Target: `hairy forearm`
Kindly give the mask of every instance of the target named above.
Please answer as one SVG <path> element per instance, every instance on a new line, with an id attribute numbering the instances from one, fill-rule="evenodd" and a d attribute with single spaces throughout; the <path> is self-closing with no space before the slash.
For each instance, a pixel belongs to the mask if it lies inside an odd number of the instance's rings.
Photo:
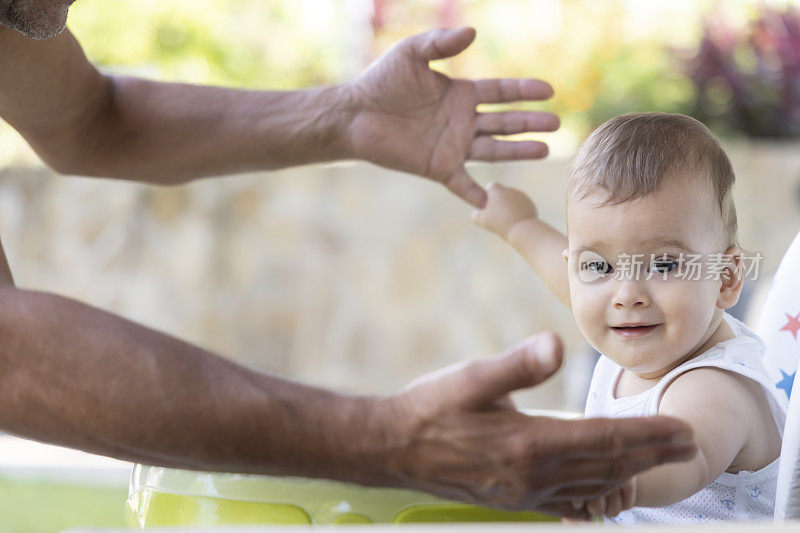
<path id="1" fill-rule="evenodd" d="M 536 218 L 530 218 L 520 221 L 513 225 L 508 234 L 507 240 L 524 258 L 558 299 L 567 307 L 571 308 L 569 291 L 567 267 L 562 256 L 563 250 L 568 247 L 567 237 L 546 223 Z"/>
<path id="2" fill-rule="evenodd" d="M 48 41 L 34 41 L 0 26 L 0 45 L 4 52 L 0 60 L 0 116 L 18 130 L 46 163 L 62 173 L 132 179 L 167 184 L 184 182 L 199 177 L 289 166 L 351 157 L 348 136 L 355 93 L 345 86 L 297 91 L 252 91 L 152 81 L 128 77 L 103 75 L 87 59 L 80 45 L 68 30 Z"/>
<path id="3" fill-rule="evenodd" d="M 89 306 L 51 294 L 1 288 L 0 299 L 0 428 L 22 436 L 132 461 L 192 469 L 286 475 L 310 475 L 368 484 L 385 484 L 389 481 L 378 466 L 383 447 L 383 428 L 374 423 L 374 401 L 364 398 L 353 398 L 271 377 L 247 369 L 196 347 Z"/>
<path id="4" fill-rule="evenodd" d="M 120 178 L 162 184 L 183 183 L 197 178 L 284 167 L 348 158 L 351 154 L 346 132 L 351 119 L 352 96 L 345 86 L 297 91 L 252 91 L 161 82 L 127 77 L 106 77 L 105 93 L 93 118 L 74 130 L 71 145 L 60 154 L 41 154 L 60 171 L 73 174 Z"/>

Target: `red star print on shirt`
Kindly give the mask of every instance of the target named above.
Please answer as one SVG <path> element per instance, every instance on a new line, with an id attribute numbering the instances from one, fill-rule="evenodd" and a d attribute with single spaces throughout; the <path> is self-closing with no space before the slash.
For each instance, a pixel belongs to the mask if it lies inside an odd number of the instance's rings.
<path id="1" fill-rule="evenodd" d="M 800 329 L 800 312 L 794 317 L 787 313 L 786 314 L 787 319 L 788 317 L 788 321 L 780 330 L 790 331 L 795 339 L 797 339 L 797 334 Z"/>

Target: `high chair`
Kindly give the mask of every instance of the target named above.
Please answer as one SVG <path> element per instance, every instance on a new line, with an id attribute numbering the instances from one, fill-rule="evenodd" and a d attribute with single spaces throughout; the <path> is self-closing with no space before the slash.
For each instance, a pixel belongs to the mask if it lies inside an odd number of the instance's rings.
<path id="1" fill-rule="evenodd" d="M 774 277 L 755 331 L 764 339 L 767 346 L 765 364 L 777 387 L 786 394 L 789 404 L 780 458 L 775 513 L 775 521 L 800 520 L 800 391 L 800 380 L 795 379 L 800 359 L 800 233 L 798 233 L 783 259 Z"/>
<path id="2" fill-rule="evenodd" d="M 126 510 L 127 522 L 134 527 L 191 525 L 202 526 L 241 524 L 346 524 L 371 523 L 546 521 L 555 519 L 536 512 L 514 513 L 447 501 L 423 493 L 394 489 L 372 489 L 324 480 L 205 473 L 137 465 L 132 476 Z M 790 401 L 780 460 L 775 515 L 775 521 L 800 520 L 800 381 L 795 379 L 800 359 L 800 233 L 786 253 L 773 280 L 756 329 L 767 345 L 765 364 L 777 387 L 782 390 Z M 531 413 L 560 416 L 552 412 Z"/>
<path id="3" fill-rule="evenodd" d="M 136 465 L 132 475 L 126 509 L 126 520 L 130 526 L 142 528 L 154 526 L 203 526 L 257 524 L 341 524 L 467 522 L 553 522 L 559 519 L 537 512 L 511 512 L 444 500 L 421 492 L 387 488 L 370 488 L 326 480 L 199 472 L 140 465 Z M 578 414 L 553 411 L 526 410 L 527 414 L 576 419 Z"/>

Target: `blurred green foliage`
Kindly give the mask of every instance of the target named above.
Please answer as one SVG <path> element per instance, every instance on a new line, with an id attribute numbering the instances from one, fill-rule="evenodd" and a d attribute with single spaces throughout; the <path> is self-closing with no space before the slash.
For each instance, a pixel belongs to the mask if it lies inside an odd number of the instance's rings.
<path id="1" fill-rule="evenodd" d="M 70 26 L 94 61 L 103 66 L 163 79 L 234 86 L 285 89 L 333 83 L 354 74 L 401 37 L 444 24 L 470 24 L 478 29 L 478 42 L 463 56 L 437 67 L 460 76 L 531 76 L 549 79 L 557 89 L 557 97 L 545 107 L 563 115 L 565 126 L 579 136 L 611 116 L 632 111 L 656 110 L 686 112 L 694 97 L 692 83 L 679 72 L 666 48 L 677 39 L 690 46 L 698 40 L 700 18 L 707 2 L 684 2 L 665 17 L 656 2 L 640 16 L 653 27 L 638 32 L 635 4 L 625 0 L 460 0 L 406 0 L 402 1 L 303 0 L 81 0 L 72 7 Z"/>
<path id="2" fill-rule="evenodd" d="M 436 62 L 434 67 L 461 77 L 540 77 L 552 82 L 557 94 L 550 102 L 516 106 L 556 111 L 562 118 L 565 153 L 596 126 L 614 115 L 637 111 L 697 112 L 697 101 L 710 91 L 698 90 L 685 65 L 696 55 L 703 36 L 703 17 L 721 4 L 744 24 L 762 0 L 723 2 L 715 0 L 674 0 L 666 3 L 629 0 L 343 0 L 80 0 L 72 6 L 69 25 L 93 62 L 109 70 L 166 80 L 252 88 L 290 89 L 336 83 L 355 75 L 390 46 L 408 35 L 443 25 L 473 25 L 478 31 L 478 39 L 468 51 L 457 58 Z M 0 127 L 0 138 L 7 150 L 18 142 Z"/>
<path id="3" fill-rule="evenodd" d="M 539 77 L 549 80 L 556 89 L 556 97 L 546 105 L 536 104 L 521 107 L 549 109 L 560 114 L 564 128 L 571 131 L 578 140 L 589 131 L 610 117 L 629 112 L 644 111 L 689 112 L 695 97 L 693 82 L 683 73 L 680 58 L 672 52 L 672 48 L 691 49 L 699 42 L 701 17 L 711 3 L 706 1 L 665 3 L 616 0 L 595 1 L 589 0 L 541 0 L 528 2 L 513 0 L 475 0 L 470 2 L 456 2 L 458 23 L 473 25 L 478 29 L 478 40 L 464 57 L 441 66 L 447 72 L 462 76 Z M 423 25 L 397 2 L 387 3 L 382 27 L 377 36 L 383 47 L 415 30 L 435 26 L 442 14 L 423 9 L 437 3 L 420 0 L 411 3 L 421 5 L 414 13 L 425 13 L 431 24 Z"/>
<path id="4" fill-rule="evenodd" d="M 308 20 L 308 7 L 299 2 L 234 0 L 81 0 L 72 7 L 68 26 L 79 39 L 91 60 L 102 66 L 169 80 L 248 87 L 295 88 L 331 82 L 337 76 L 338 58 L 334 33 L 303 31 L 304 22 Z M 323 26 L 333 28 L 336 20 L 325 20 Z"/>

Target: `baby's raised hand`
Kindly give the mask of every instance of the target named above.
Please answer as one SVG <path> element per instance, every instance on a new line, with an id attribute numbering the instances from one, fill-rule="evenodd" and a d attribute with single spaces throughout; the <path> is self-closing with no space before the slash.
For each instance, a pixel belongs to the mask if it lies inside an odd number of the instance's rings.
<path id="1" fill-rule="evenodd" d="M 486 186 L 487 202 L 484 208 L 473 212 L 473 221 L 478 225 L 497 234 L 502 238 L 506 240 L 512 227 L 520 221 L 533 218 L 537 218 L 538 214 L 536 207 L 527 195 L 521 191 L 492 182 Z"/>

